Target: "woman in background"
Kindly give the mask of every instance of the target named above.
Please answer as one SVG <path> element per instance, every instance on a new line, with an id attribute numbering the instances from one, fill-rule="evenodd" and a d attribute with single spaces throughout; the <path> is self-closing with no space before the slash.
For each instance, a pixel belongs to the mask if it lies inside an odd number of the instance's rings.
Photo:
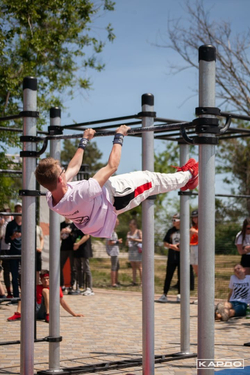
<path id="1" fill-rule="evenodd" d="M 129 230 L 127 234 L 127 239 L 126 244 L 129 248 L 128 253 L 128 260 L 130 261 L 132 269 L 132 285 L 137 285 L 136 280 L 137 270 L 139 271 L 140 279 L 141 284 L 142 282 L 142 253 L 139 247 L 137 246 L 142 244 L 142 231 L 137 228 L 137 223 L 135 219 L 132 219 L 129 223 Z"/>

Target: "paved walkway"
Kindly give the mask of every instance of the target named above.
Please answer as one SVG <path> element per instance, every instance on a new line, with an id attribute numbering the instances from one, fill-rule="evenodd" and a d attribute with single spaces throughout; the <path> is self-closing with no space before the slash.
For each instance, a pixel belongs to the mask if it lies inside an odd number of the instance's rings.
<path id="1" fill-rule="evenodd" d="M 74 368 L 91 364 L 102 364 L 106 362 L 122 361 L 141 358 L 142 352 L 142 319 L 141 312 L 142 306 L 141 293 L 133 292 L 125 292 L 117 290 L 106 290 L 96 289 L 94 296 L 87 297 L 66 295 L 65 298 L 75 312 L 84 313 L 84 318 L 74 318 L 61 309 L 61 334 L 63 338 L 60 348 L 61 367 Z M 230 359 L 245 359 L 245 370 L 220 370 L 217 375 L 250 375 L 250 347 L 243 346 L 243 343 L 250 341 L 250 320 L 242 319 L 232 319 L 228 322 L 215 322 L 215 359 L 225 358 Z M 165 304 L 155 303 L 155 355 L 170 355 L 180 352 L 180 305 L 176 303 L 169 303 Z M 196 366 L 196 357 L 182 360 L 174 360 L 155 364 L 155 375 L 192 375 L 197 373 Z M 20 374 L 20 346 L 16 345 L 0 346 L 0 374 Z M 14 305 L 8 305 L 0 304 L 0 323 L 1 341 L 20 340 L 20 322 L 7 322 L 6 320 L 15 310 Z M 37 342 L 35 346 L 34 375 L 38 371 L 49 370 L 49 344 L 45 342 Z M 190 338 L 192 352 L 197 353 L 197 306 L 190 304 Z M 142 365 L 119 369 L 97 370 L 95 374 L 120 375 L 133 374 L 142 375 Z M 49 325 L 40 321 L 37 325 L 37 338 L 42 338 L 49 335 Z"/>

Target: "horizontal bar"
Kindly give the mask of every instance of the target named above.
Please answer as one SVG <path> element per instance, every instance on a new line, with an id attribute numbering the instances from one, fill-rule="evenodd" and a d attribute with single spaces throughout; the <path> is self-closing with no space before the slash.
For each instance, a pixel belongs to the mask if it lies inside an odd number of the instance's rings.
<path id="1" fill-rule="evenodd" d="M 22 171 L 14 170 L 0 169 L 0 173 L 13 174 L 22 174 Z"/>
<path id="2" fill-rule="evenodd" d="M 134 115 L 126 116 L 114 118 L 105 119 L 93 121 L 83 122 L 84 123 L 74 124 L 66 125 L 62 126 L 62 128 L 67 129 L 74 128 L 72 127 L 79 126 L 87 126 L 91 125 L 104 123 L 108 122 L 112 122 L 117 121 L 126 120 L 138 118 L 138 115 L 136 114 Z"/>
<path id="3" fill-rule="evenodd" d="M 12 115 L 8 116 L 0 117 L 0 121 L 8 121 L 10 120 L 22 118 L 24 116 L 21 114 L 17 114 L 19 115 Z"/>
<path id="4" fill-rule="evenodd" d="M 215 194 L 215 197 L 224 197 L 241 198 L 250 198 L 250 195 L 243 195 L 227 194 Z M 199 195 L 198 193 L 185 191 L 186 192 L 179 192 L 179 195 L 197 196 Z"/>
<path id="5" fill-rule="evenodd" d="M 220 112 L 220 116 L 226 117 L 230 116 L 231 118 L 240 119 L 248 121 L 250 121 L 250 116 L 235 114 L 227 112 Z"/>
<path id="6" fill-rule="evenodd" d="M 182 122 L 184 123 L 165 124 L 157 126 L 147 127 L 141 128 L 143 127 L 132 128 L 128 131 L 128 135 L 132 135 L 155 131 L 156 132 L 162 132 L 167 130 L 171 131 L 172 130 L 178 130 L 182 126 L 189 128 L 195 126 L 190 122 Z M 72 134 L 70 135 L 49 135 L 45 138 L 44 139 L 62 139 L 81 138 L 83 134 Z M 95 137 L 106 136 L 110 136 L 115 135 L 116 131 L 110 130 L 102 131 L 102 132 L 97 130 L 95 134 Z M 43 139 L 42 137 L 40 138 Z"/>

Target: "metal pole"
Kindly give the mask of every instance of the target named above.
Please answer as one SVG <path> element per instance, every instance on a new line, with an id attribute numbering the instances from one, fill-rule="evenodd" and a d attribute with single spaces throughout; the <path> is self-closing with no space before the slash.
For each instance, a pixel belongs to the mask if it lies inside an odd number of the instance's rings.
<path id="1" fill-rule="evenodd" d="M 214 359 L 214 276 L 215 268 L 214 264 L 215 256 L 215 144 L 199 144 L 199 196 L 198 200 L 199 208 L 199 237 L 198 252 L 199 266 L 198 289 L 198 359 Z M 214 47 L 209 45 L 199 47 L 199 107 L 215 107 L 215 69 L 216 51 Z M 214 373 L 214 369 L 208 369 L 196 370 L 199 375 L 210 375 Z M 199 137 L 210 137 L 212 140 L 216 135 L 209 133 L 205 133 L 199 134 Z M 214 117 L 206 115 L 208 119 Z"/>
<path id="2" fill-rule="evenodd" d="M 154 199 L 150 198 L 142 203 L 142 221 L 143 243 L 142 271 L 143 275 L 142 297 L 143 309 L 142 313 L 143 321 L 143 375 L 154 375 Z M 154 132 L 142 134 L 142 169 L 147 170 L 154 171 Z M 154 112 L 154 96 L 151 94 L 144 94 L 142 97 L 142 112 Z M 143 117 L 142 122 L 142 127 L 151 127 L 154 123 L 154 117 Z"/>
<path id="3" fill-rule="evenodd" d="M 180 198 L 180 253 L 180 276 L 181 308 L 181 320 L 180 324 L 181 330 L 181 354 L 190 354 L 190 253 L 189 248 L 190 250 L 189 214 L 189 196 L 181 195 Z M 180 144 L 180 165 L 184 165 L 187 161 L 189 157 L 189 146 L 186 144 Z"/>
<path id="4" fill-rule="evenodd" d="M 34 373 L 34 317 L 35 301 L 33 297 L 35 294 L 35 261 L 36 209 L 36 196 L 22 196 L 22 253 L 21 276 L 21 288 L 22 292 L 21 315 L 21 375 L 30 375 Z M 23 81 L 23 107 L 24 111 L 37 111 L 37 82 L 36 78 L 30 77 L 25 77 Z M 32 157 L 23 157 L 22 170 L 23 176 L 23 180 L 22 184 L 23 190 L 32 191 L 36 190 L 36 183 L 34 173 L 36 165 L 36 156 Z M 24 117 L 23 122 L 23 136 L 36 136 L 36 117 Z M 36 144 L 33 142 L 23 142 L 23 151 L 36 151 Z"/>
<path id="5" fill-rule="evenodd" d="M 60 281 L 60 216 L 50 209 L 49 218 L 50 226 L 49 249 L 50 286 L 50 293 L 49 297 L 50 309 L 49 334 L 51 338 L 59 338 L 60 334 L 60 299 L 59 295 Z M 56 373 L 60 372 L 60 341 L 55 342 L 49 342 L 49 373 Z M 61 126 L 61 110 L 58 108 L 50 108 L 50 126 Z M 50 154 L 54 159 L 60 160 L 61 146 L 60 140 L 50 140 Z"/>

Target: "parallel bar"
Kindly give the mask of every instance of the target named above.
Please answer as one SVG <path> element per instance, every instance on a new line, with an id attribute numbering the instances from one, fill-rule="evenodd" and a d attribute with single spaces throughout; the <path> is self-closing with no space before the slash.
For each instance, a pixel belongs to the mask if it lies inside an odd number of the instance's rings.
<path id="1" fill-rule="evenodd" d="M 220 112 L 220 116 L 226 117 L 229 116 L 235 119 L 239 119 L 247 121 L 250 121 L 250 116 L 245 115 L 235 114 L 227 112 Z"/>
<path id="2" fill-rule="evenodd" d="M 114 118 L 105 119 L 93 121 L 90 121 L 76 124 L 64 125 L 63 127 L 64 129 L 68 129 L 72 128 L 76 126 L 87 126 L 91 125 L 104 123 L 106 122 L 110 122 L 126 120 L 138 118 L 138 116 L 136 113 L 135 115 L 125 116 Z"/>
<path id="3" fill-rule="evenodd" d="M 152 131 L 156 132 L 160 132 L 168 130 L 179 130 L 181 126 L 185 126 L 187 128 L 191 128 L 195 126 L 190 122 L 184 122 L 182 123 L 178 123 L 166 124 L 157 126 L 147 127 L 142 128 L 142 127 L 133 128 L 128 131 L 128 135 L 141 134 L 141 133 L 152 132 Z M 41 137 L 41 140 L 46 139 L 52 140 L 55 139 L 67 139 L 80 138 L 82 137 L 82 133 L 78 133 L 80 134 L 62 135 L 49 135 L 46 137 Z M 109 130 L 105 131 L 101 131 L 103 132 L 97 130 L 95 136 L 95 137 L 106 136 L 111 136 L 115 134 L 115 131 Z M 84 130 L 86 129 L 81 129 Z"/>

